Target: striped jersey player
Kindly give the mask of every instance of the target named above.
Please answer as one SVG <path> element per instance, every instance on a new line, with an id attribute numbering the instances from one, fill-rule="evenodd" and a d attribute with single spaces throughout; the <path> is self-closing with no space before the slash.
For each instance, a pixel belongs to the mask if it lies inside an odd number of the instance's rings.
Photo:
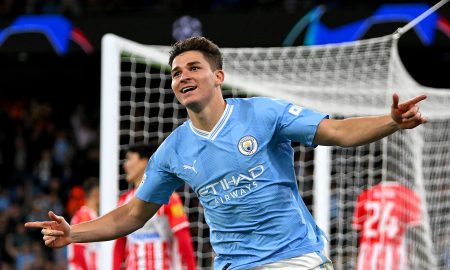
<path id="1" fill-rule="evenodd" d="M 406 239 L 405 234 L 408 226 L 417 226 L 421 224 L 420 198 L 417 193 L 400 183 L 388 181 L 380 183 L 365 190 L 358 197 L 353 219 L 353 227 L 360 232 L 359 247 L 358 253 L 357 270 L 400 270 L 407 269 L 407 256 Z"/>
<path id="2" fill-rule="evenodd" d="M 113 270 L 120 270 L 124 268 L 128 270 L 196 270 L 195 255 L 193 249 L 188 219 L 186 215 L 179 195 L 175 191 L 170 197 L 168 204 L 164 204 L 151 219 L 150 219 L 139 229 L 124 237 L 117 239 L 114 244 L 113 265 Z M 145 144 L 136 144 L 132 145 L 128 148 L 123 166 L 126 175 L 125 179 L 133 187 L 121 195 L 118 204 L 120 206 L 126 204 L 134 197 L 136 188 L 140 183 L 143 176 L 150 157 L 158 147 L 158 143 L 155 140 Z"/>
<path id="3" fill-rule="evenodd" d="M 156 215 L 146 222 L 142 228 L 124 237 L 117 239 L 114 245 L 113 262 L 113 269 L 118 270 L 122 269 L 123 262 L 126 270 L 181 270 L 188 269 L 187 265 L 183 264 L 182 258 L 191 254 L 182 254 L 189 252 L 185 249 L 180 249 L 180 245 L 176 236 L 177 232 L 184 229 L 189 229 L 189 224 L 186 216 L 184 212 L 181 200 L 177 193 L 173 193 L 169 200 L 168 204 L 162 206 L 158 211 Z M 121 195 L 118 204 L 121 205 L 129 201 L 134 195 L 135 190 L 134 188 Z M 192 256 L 191 260 L 195 259 Z"/>

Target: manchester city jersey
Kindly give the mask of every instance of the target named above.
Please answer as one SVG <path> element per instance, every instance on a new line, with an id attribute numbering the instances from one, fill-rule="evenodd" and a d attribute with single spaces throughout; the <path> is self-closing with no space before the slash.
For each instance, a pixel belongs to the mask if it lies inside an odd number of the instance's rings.
<path id="1" fill-rule="evenodd" d="M 214 263 L 215 269 L 245 269 L 322 250 L 324 245 L 323 232 L 319 229 L 299 195 L 293 163 L 294 152 L 291 146 L 291 141 L 299 142 L 307 146 L 312 146 L 318 123 L 327 116 L 283 101 L 266 98 L 250 98 L 246 99 L 226 99 L 227 106 L 221 118 L 210 133 L 195 128 L 189 120 L 175 130 L 164 142 L 150 159 L 143 181 L 136 193 L 137 197 L 145 201 L 161 204 L 167 203 L 173 191 L 186 182 L 194 190 L 205 210 L 205 218 L 210 228 L 210 240 L 216 255 Z"/>

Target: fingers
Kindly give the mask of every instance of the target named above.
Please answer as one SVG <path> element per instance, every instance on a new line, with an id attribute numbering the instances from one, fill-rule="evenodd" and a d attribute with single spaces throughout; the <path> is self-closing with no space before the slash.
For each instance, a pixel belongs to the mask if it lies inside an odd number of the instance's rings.
<path id="1" fill-rule="evenodd" d="M 61 236 L 63 236 L 63 233 L 59 231 L 55 231 L 48 229 L 42 229 L 41 232 L 44 235 L 43 238 L 45 245 L 49 247 L 55 247 L 55 241 Z"/>
<path id="2" fill-rule="evenodd" d="M 419 125 L 427 122 L 426 118 L 422 117 L 419 107 L 418 103 L 427 98 L 427 95 L 419 95 L 402 103 L 399 103 L 399 97 L 395 92 L 393 95 L 393 100 L 391 112 L 391 115 L 394 121 L 398 124 L 400 128 L 404 129 L 408 129 L 413 128 Z"/>
<path id="3" fill-rule="evenodd" d="M 420 114 L 419 107 L 417 106 L 415 106 L 413 107 L 406 112 L 402 114 L 402 118 L 405 119 L 409 119 L 415 117 L 417 114 L 420 118 Z"/>
<path id="4" fill-rule="evenodd" d="M 64 232 L 56 230 L 54 230 L 47 228 L 43 228 L 41 231 L 41 233 L 45 236 L 63 236 L 64 234 Z"/>
<path id="5" fill-rule="evenodd" d="M 48 216 L 50 217 L 51 221 L 42 221 L 28 222 L 24 224 L 25 227 L 30 228 L 46 228 L 54 226 L 61 223 L 63 220 L 64 222 L 64 218 L 61 216 L 56 215 L 53 211 L 49 211 Z"/>
<path id="6" fill-rule="evenodd" d="M 417 96 L 411 99 L 400 104 L 399 103 L 399 98 L 398 94 L 394 93 L 392 97 L 393 99 L 392 108 L 395 109 L 399 109 L 399 107 L 408 107 L 413 106 L 418 103 L 427 98 L 427 97 L 425 94 Z"/>
<path id="7" fill-rule="evenodd" d="M 48 215 L 52 220 L 58 222 L 56 223 L 60 223 L 64 220 L 63 217 L 56 215 L 53 211 L 49 211 L 48 214 Z"/>
<path id="8" fill-rule="evenodd" d="M 49 236 L 45 235 L 44 237 L 43 235 L 43 240 L 46 241 L 52 240 L 50 241 L 56 240 L 56 237 L 52 236 Z"/>
<path id="9" fill-rule="evenodd" d="M 416 112 L 418 113 L 416 113 L 411 116 L 407 118 L 405 117 L 401 119 L 401 123 L 399 123 L 401 129 L 409 129 L 414 128 L 422 124 L 427 122 L 427 119 L 423 117 L 419 111 Z"/>
<path id="10" fill-rule="evenodd" d="M 399 103 L 399 97 L 395 92 L 392 97 L 392 106 L 391 115 L 394 120 L 398 124 L 401 129 L 409 129 L 414 128 L 422 124 L 427 122 L 427 119 L 423 117 L 420 111 L 418 103 L 427 98 L 427 95 L 419 95 L 406 101 L 407 102 Z"/>
<path id="11" fill-rule="evenodd" d="M 398 109 L 399 97 L 395 92 L 392 97 L 393 97 L 393 101 L 392 106 L 394 109 Z"/>
<path id="12" fill-rule="evenodd" d="M 428 97 L 425 95 L 420 95 L 412 99 L 412 103 L 416 104 L 422 101 L 423 100 L 424 100 Z"/>
<path id="13" fill-rule="evenodd" d="M 46 246 L 51 247 L 55 247 L 56 241 L 58 238 L 64 236 L 64 232 L 48 228 L 44 228 L 40 231 L 43 235 L 43 239 Z"/>
<path id="14" fill-rule="evenodd" d="M 28 222 L 24 224 L 25 227 L 30 228 L 41 228 L 41 232 L 43 235 L 43 239 L 46 246 L 54 248 L 58 246 L 56 241 L 59 239 L 63 239 L 65 234 L 64 233 L 64 224 L 60 224 L 65 221 L 62 216 L 58 216 L 51 211 L 50 210 L 48 214 L 51 220 L 52 221 L 42 221 Z"/>
<path id="15" fill-rule="evenodd" d="M 427 96 L 425 95 L 421 95 L 417 96 L 401 104 L 404 106 L 410 106 L 414 105 L 427 98 Z"/>
<path id="16" fill-rule="evenodd" d="M 24 224 L 25 227 L 30 228 L 45 228 L 50 227 L 56 225 L 56 222 L 54 221 L 45 221 L 41 222 L 28 222 Z"/>
<path id="17" fill-rule="evenodd" d="M 43 222 L 28 222 L 24 224 L 25 227 L 30 228 L 42 228 L 44 227 Z"/>
<path id="18" fill-rule="evenodd" d="M 53 236 L 44 236 L 43 238 L 45 245 L 50 247 L 54 246 L 54 240 L 55 242 L 57 238 Z"/>
<path id="19" fill-rule="evenodd" d="M 400 125 L 402 129 L 409 129 L 414 128 L 418 126 L 427 122 L 427 120 L 426 118 L 422 118 L 416 119 L 418 118 L 411 118 L 413 119 L 404 120 Z"/>
<path id="20" fill-rule="evenodd" d="M 406 118 L 402 119 L 402 123 L 412 123 L 410 122 L 424 123 L 426 122 L 426 118 L 423 118 L 419 112 L 418 114 L 413 116 L 414 117 Z"/>

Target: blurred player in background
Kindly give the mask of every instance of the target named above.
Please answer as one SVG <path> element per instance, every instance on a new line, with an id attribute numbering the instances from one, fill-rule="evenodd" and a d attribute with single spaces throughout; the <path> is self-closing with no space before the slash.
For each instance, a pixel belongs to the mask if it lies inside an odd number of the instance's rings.
<path id="1" fill-rule="evenodd" d="M 360 232 L 358 255 L 357 270 L 402 270 L 407 269 L 406 260 L 406 239 L 405 235 L 407 226 L 416 226 L 421 224 L 421 217 L 420 198 L 417 193 L 405 186 L 396 182 L 389 181 L 387 182 L 382 182 L 367 189 L 358 196 L 353 221 L 353 227 Z"/>
<path id="2" fill-rule="evenodd" d="M 221 89 L 225 76 L 221 52 L 217 45 L 202 37 L 195 37 L 176 43 L 172 48 L 169 61 L 171 67 L 172 89 L 178 101 L 187 108 L 189 120 L 177 128 L 160 146 L 150 160 L 141 183 L 134 196 L 129 202 L 94 221 L 70 227 L 61 217 L 49 212 L 50 221 L 25 223 L 27 227 L 42 228 L 45 244 L 51 247 L 60 247 L 73 242 L 84 242 L 108 240 L 128 234 L 142 227 L 158 210 L 161 205 L 168 203 L 174 190 L 186 183 L 195 191 L 204 209 L 205 219 L 209 226 L 211 236 L 210 241 L 215 252 L 214 268 L 219 270 L 244 269 L 333 269 L 332 263 L 323 253 L 326 240 L 325 235 L 315 222 L 300 196 L 294 168 L 292 141 L 299 142 L 306 146 L 331 145 L 350 147 L 371 143 L 402 129 L 413 128 L 425 122 L 416 104 L 427 97 L 422 95 L 400 104 L 399 97 L 394 93 L 391 113 L 380 116 L 350 118 L 342 120 L 328 119 L 327 115 L 294 105 L 288 102 L 268 98 L 224 99 Z"/>
<path id="3" fill-rule="evenodd" d="M 114 243 L 113 266 L 113 270 L 120 270 L 124 264 L 126 270 L 144 270 L 148 269 L 163 270 L 196 270 L 195 255 L 193 249 L 188 219 L 183 209 L 183 205 L 178 194 L 175 191 L 170 198 L 168 204 L 163 205 L 153 217 L 140 229 L 132 233 L 125 237 L 120 238 Z M 140 144 L 131 146 L 126 153 L 126 158 L 123 167 L 125 171 L 127 182 L 132 185 L 131 189 L 121 195 L 118 202 L 119 206 L 126 203 L 132 199 L 136 189 L 141 182 L 149 159 L 156 150 L 158 145 L 155 141 L 147 145 Z"/>
<path id="4" fill-rule="evenodd" d="M 68 270 L 97 270 L 97 254 L 99 246 L 97 243 L 73 243 L 68 246 Z M 84 205 L 76 211 L 71 220 L 72 225 L 92 220 L 98 217 L 99 207 L 99 182 L 98 178 L 93 177 L 86 179 L 83 183 L 83 188 L 85 196 L 85 201 Z"/>

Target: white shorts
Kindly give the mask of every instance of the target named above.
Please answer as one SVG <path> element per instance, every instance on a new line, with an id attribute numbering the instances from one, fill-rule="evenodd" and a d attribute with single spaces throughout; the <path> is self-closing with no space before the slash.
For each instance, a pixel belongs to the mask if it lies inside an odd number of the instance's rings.
<path id="1" fill-rule="evenodd" d="M 323 252 L 313 252 L 302 256 L 286 259 L 275 262 L 252 268 L 252 270 L 271 270 L 275 269 L 280 270 L 290 270 L 294 269 L 299 270 L 334 270 L 331 260 L 326 257 Z"/>

